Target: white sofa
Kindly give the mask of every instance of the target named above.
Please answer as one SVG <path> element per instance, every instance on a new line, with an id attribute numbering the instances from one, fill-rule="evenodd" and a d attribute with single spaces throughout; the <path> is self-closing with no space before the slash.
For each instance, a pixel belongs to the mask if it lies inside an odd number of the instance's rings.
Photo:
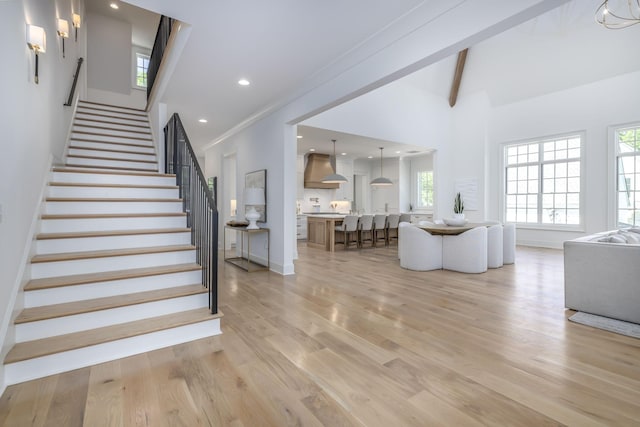
<path id="1" fill-rule="evenodd" d="M 608 231 L 564 242 L 565 306 L 571 309 L 640 324 L 640 227 L 631 229 Z"/>

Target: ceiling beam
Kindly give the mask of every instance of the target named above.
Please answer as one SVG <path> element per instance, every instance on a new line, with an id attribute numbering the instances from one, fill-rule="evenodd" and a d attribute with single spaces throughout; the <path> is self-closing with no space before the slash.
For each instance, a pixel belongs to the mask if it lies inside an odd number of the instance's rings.
<path id="1" fill-rule="evenodd" d="M 454 107 L 456 103 L 459 89 L 466 60 L 468 49 L 469 48 L 459 51 L 455 71 L 449 98 L 449 103 L 450 107 Z"/>

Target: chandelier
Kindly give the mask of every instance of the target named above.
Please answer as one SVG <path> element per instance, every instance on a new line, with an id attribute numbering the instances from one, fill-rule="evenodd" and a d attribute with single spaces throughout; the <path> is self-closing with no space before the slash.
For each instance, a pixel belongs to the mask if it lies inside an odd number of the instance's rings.
<path id="1" fill-rule="evenodd" d="M 598 23 L 609 29 L 621 29 L 640 23 L 640 0 L 612 0 L 610 5 L 610 0 L 605 0 L 598 8 L 596 12 L 595 18 Z M 627 3 L 625 8 L 625 3 Z"/>

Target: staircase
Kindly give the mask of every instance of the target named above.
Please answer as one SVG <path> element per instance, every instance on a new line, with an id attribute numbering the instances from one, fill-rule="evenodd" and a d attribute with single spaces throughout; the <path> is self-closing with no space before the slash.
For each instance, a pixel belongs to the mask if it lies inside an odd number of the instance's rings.
<path id="1" fill-rule="evenodd" d="M 201 268 L 196 262 L 196 253 L 173 175 L 160 174 L 146 114 L 139 110 L 80 101 L 69 145 L 66 166 L 53 168 L 30 264 L 26 269 L 31 278 L 24 287 L 24 308 L 14 321 L 16 343 L 4 360 L 6 382 L 13 384 L 209 336 L 220 334 L 220 314 L 212 315 L 208 307 L 208 291 L 201 284 Z"/>

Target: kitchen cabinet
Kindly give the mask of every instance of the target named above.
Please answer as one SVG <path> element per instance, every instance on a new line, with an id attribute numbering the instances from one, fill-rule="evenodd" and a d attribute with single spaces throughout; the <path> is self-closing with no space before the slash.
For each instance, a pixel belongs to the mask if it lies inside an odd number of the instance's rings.
<path id="1" fill-rule="evenodd" d="M 297 215 L 297 222 L 296 227 L 297 225 L 297 230 L 296 237 L 297 235 L 297 240 L 306 240 L 307 238 L 307 216 L 305 215 Z"/>

